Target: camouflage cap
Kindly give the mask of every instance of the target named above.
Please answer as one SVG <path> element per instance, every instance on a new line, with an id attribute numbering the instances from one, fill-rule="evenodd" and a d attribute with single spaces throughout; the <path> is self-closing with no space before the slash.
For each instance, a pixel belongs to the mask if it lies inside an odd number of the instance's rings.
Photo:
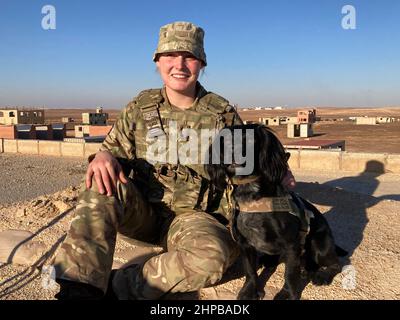
<path id="1" fill-rule="evenodd" d="M 201 28 L 189 22 L 175 22 L 161 27 L 160 29 L 158 45 L 153 57 L 153 61 L 157 61 L 157 55 L 161 53 L 183 51 L 189 52 L 199 59 L 203 61 L 205 66 L 207 65 L 206 56 L 204 49 L 203 38 L 204 40 L 204 30 Z"/>

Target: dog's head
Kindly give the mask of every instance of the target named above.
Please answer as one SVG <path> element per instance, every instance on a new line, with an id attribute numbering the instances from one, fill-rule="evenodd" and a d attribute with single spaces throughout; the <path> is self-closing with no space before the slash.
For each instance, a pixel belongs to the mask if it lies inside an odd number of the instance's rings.
<path id="1" fill-rule="evenodd" d="M 219 189 L 224 189 L 226 185 L 226 178 L 235 179 L 236 181 L 245 180 L 251 177 L 257 177 L 261 184 L 267 184 L 280 185 L 288 169 L 287 163 L 289 154 L 286 153 L 283 146 L 275 135 L 272 130 L 265 126 L 260 124 L 250 124 L 246 125 L 238 125 L 227 127 L 219 132 L 215 138 L 209 150 L 209 164 L 205 164 L 205 169 L 209 176 L 212 183 Z"/>

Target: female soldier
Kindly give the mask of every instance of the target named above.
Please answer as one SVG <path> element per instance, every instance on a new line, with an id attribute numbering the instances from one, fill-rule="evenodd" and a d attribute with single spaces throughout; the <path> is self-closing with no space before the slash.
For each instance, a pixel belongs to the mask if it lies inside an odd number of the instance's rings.
<path id="1" fill-rule="evenodd" d="M 192 23 L 176 22 L 163 26 L 160 30 L 158 46 L 153 58 L 164 84 L 164 88 L 143 91 L 127 105 L 102 145 L 99 152 L 89 158 L 90 163 L 86 175 L 86 186 L 80 194 L 76 213 L 67 236 L 56 257 L 55 264 L 57 281 L 60 285 L 60 293 L 56 296 L 61 299 L 101 298 L 108 288 L 120 299 L 158 299 L 167 293 L 194 291 L 216 283 L 238 256 L 238 251 L 226 227 L 206 212 L 208 195 L 207 182 L 201 161 L 183 165 L 178 151 L 188 140 L 184 130 L 218 130 L 227 125 L 240 124 L 241 120 L 235 111 L 224 98 L 205 90 L 197 80 L 200 72 L 207 64 L 203 45 L 204 31 Z M 110 277 L 117 232 L 134 239 L 164 246 L 165 251 L 141 264 L 119 269 Z M 157 140 L 166 142 L 167 161 L 152 160 L 152 143 Z M 225 199 L 218 211 L 226 216 Z M 289 175 L 287 185 L 293 176 Z"/>

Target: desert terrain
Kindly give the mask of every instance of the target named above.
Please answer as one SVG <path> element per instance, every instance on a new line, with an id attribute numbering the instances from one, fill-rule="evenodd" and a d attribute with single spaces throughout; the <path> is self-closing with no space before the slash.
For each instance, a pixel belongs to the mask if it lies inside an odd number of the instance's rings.
<path id="1" fill-rule="evenodd" d="M 340 260 L 343 266 L 352 266 L 336 276 L 331 286 L 319 287 L 307 283 L 301 299 L 319 300 L 340 299 L 400 299 L 400 242 L 399 237 L 400 221 L 397 216 L 400 209 L 399 174 L 347 174 L 294 171 L 297 181 L 296 191 L 316 205 L 329 221 L 337 243 L 349 252 L 349 256 Z M 74 214 L 80 185 L 87 166 L 86 160 L 79 158 L 58 158 L 0 153 L 0 236 L 9 230 L 22 230 L 30 232 L 28 238 L 38 250 L 31 250 L 30 261 L 18 260 L 18 250 L 13 260 L 0 262 L 0 300 L 53 299 L 58 287 L 45 273 L 46 267 L 50 265 L 59 245 L 64 238 Z M 400 108 L 386 109 L 347 109 L 327 108 L 317 110 L 317 115 L 326 120 L 315 123 L 313 139 L 337 139 L 346 141 L 346 151 L 400 153 L 400 122 L 370 126 L 360 126 L 344 120 L 350 116 L 387 116 L 400 118 Z M 168 297 L 172 299 L 235 299 L 244 281 L 240 258 L 227 272 L 222 281 L 215 286 L 195 292 Z M 149 256 L 162 252 L 162 248 L 144 246 L 118 238 L 113 268 L 118 268 L 124 265 L 142 261 Z M 261 279 L 260 286 L 266 290 L 265 299 L 271 299 L 283 285 L 284 266 L 280 265 L 272 276 L 266 274 L 260 269 Z M 80 122 L 82 112 L 94 111 L 80 109 L 46 110 L 47 122 L 60 122 L 62 117 L 71 117 Z M 269 111 L 240 111 L 243 120 L 256 120 L 260 117 L 273 116 L 295 116 L 297 109 Z M 286 126 L 272 127 L 284 143 L 289 142 L 286 136 Z M 110 113 L 111 122 L 115 121 L 120 110 L 103 110 Z"/>
<path id="2" fill-rule="evenodd" d="M 315 140 L 345 140 L 347 151 L 354 152 L 400 153 L 400 121 L 393 123 L 374 125 L 356 125 L 354 122 L 348 121 L 348 117 L 363 116 L 373 116 L 392 117 L 400 119 L 400 107 L 395 108 L 317 108 L 317 117 L 320 117 L 322 121 L 318 121 L 314 126 L 314 136 L 310 139 Z M 51 123 L 61 122 L 61 117 L 71 117 L 75 123 L 82 123 L 82 112 L 94 112 L 94 109 L 45 109 L 46 122 Z M 299 108 L 294 109 L 274 110 L 260 110 L 242 111 L 239 108 L 239 113 L 243 120 L 257 121 L 259 117 L 292 116 L 296 116 Z M 287 129 L 286 125 L 270 127 L 276 132 L 278 136 L 284 144 L 299 140 L 301 138 L 291 139 L 287 138 Z M 103 110 L 109 114 L 109 124 L 114 123 L 120 111 L 115 109 Z M 68 136 L 73 137 L 74 131 L 69 129 Z"/>
<path id="3" fill-rule="evenodd" d="M 400 180 L 400 176 L 392 174 L 333 174 L 319 175 L 314 172 L 295 172 L 298 182 L 296 190 L 315 204 L 324 214 L 330 223 L 336 242 L 349 252 L 349 256 L 341 259 L 342 266 L 350 265 L 350 268 L 337 275 L 330 286 L 318 287 L 309 283 L 305 288 L 301 299 L 314 300 L 347 299 L 400 299 L 400 245 L 399 240 L 400 220 L 398 214 L 400 207 L 400 195 L 397 187 Z M 3 182 L 0 186 L 0 235 L 8 230 L 23 230 L 31 232 L 29 238 L 39 250 L 31 250 L 29 262 L 18 260 L 18 250 L 14 255 L 14 263 L 0 263 L 0 299 L 10 300 L 41 299 L 45 300 L 53 299 L 58 287 L 45 272 L 65 235 L 74 215 L 80 183 L 86 168 L 85 159 L 19 155 L 1 153 L 0 158 L 0 176 Z M 221 282 L 213 287 L 203 289 L 197 292 L 171 296 L 170 299 L 235 299 L 244 281 L 243 273 L 239 259 L 227 272 Z M 124 265 L 142 261 L 148 257 L 163 251 L 158 247 L 146 247 L 118 238 L 113 267 L 118 268 Z M 283 285 L 284 266 L 280 264 L 277 270 L 271 277 L 260 269 L 261 279 L 260 286 L 266 290 L 265 299 L 271 299 Z"/>

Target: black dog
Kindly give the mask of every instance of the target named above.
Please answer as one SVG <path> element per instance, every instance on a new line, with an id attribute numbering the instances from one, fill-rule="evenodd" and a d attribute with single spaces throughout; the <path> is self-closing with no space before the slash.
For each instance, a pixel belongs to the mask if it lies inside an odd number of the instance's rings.
<path id="1" fill-rule="evenodd" d="M 250 143 L 254 150 L 254 169 L 250 175 L 242 176 L 237 175 L 237 169 L 243 168 L 245 164 L 229 163 L 225 162 L 223 148 L 227 145 L 219 135 L 215 138 L 220 140 L 220 150 L 213 150 L 219 154 L 220 164 L 209 164 L 204 166 L 209 175 L 211 183 L 219 190 L 227 190 L 228 203 L 232 202 L 231 232 L 241 248 L 244 259 L 244 267 L 246 278 L 245 284 L 239 293 L 238 299 L 261 299 L 265 293 L 257 291 L 257 270 L 258 262 L 262 262 L 273 273 L 279 261 L 285 263 L 285 283 L 283 288 L 276 294 L 275 299 L 300 299 L 303 288 L 302 271 L 307 275 L 307 279 L 312 281 L 316 285 L 326 285 L 331 283 L 333 279 L 341 270 L 338 254 L 346 255 L 345 251 L 335 246 L 331 230 L 325 218 L 312 204 L 295 194 L 286 190 L 282 185 L 282 181 L 288 170 L 288 155 L 280 142 L 270 129 L 258 124 L 227 127 L 232 132 L 239 129 L 242 133 L 242 146 Z M 249 129 L 254 131 L 254 139 L 250 139 Z M 229 148 L 233 146 L 238 145 L 236 140 Z"/>

